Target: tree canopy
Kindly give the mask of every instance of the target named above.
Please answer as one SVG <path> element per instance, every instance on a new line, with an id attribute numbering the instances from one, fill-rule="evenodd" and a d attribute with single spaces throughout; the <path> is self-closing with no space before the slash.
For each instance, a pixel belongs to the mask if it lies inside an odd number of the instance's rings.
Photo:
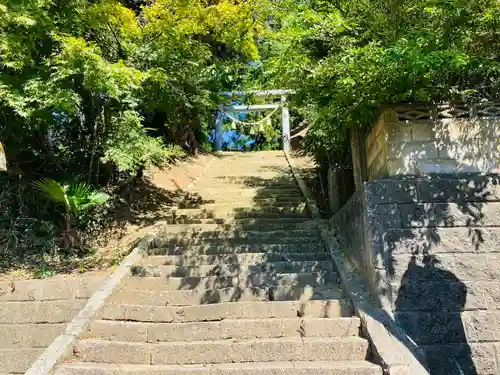
<path id="1" fill-rule="evenodd" d="M 500 40 L 499 36 L 500 4 L 497 0 L 362 0 L 358 1 L 340 0 L 314 0 L 302 2 L 283 0 L 274 9 L 272 27 L 259 44 L 262 60 L 251 75 L 265 84 L 296 89 L 295 104 L 313 125 L 307 141 L 309 151 L 317 155 L 345 151 L 345 129 L 355 124 L 369 126 L 378 107 L 383 104 L 407 102 L 434 102 L 454 100 L 466 101 L 498 98 L 500 78 Z"/>
<path id="2" fill-rule="evenodd" d="M 359 0 L 313 0 L 303 1 L 281 0 L 156 0 L 152 1 L 84 0 L 5 0 L 0 6 L 0 109 L 3 118 L 2 139 L 12 160 L 50 159 L 58 161 L 60 167 L 73 164 L 87 166 L 94 175 L 100 162 L 134 172 L 141 166 L 157 162 L 180 152 L 145 134 L 144 128 L 151 128 L 170 142 L 189 146 L 192 150 L 205 141 L 215 102 L 214 92 L 239 88 L 295 88 L 294 106 L 313 124 L 307 143 L 310 153 L 341 152 L 346 129 L 354 124 L 368 125 L 377 107 L 384 103 L 492 99 L 497 97 L 499 81 L 499 34 L 500 6 L 497 0 Z"/>
<path id="3" fill-rule="evenodd" d="M 160 139 L 152 138 L 145 133 L 145 128 L 153 128 L 172 143 L 202 142 L 214 105 L 214 92 L 223 85 L 231 85 L 231 74 L 227 73 L 237 65 L 259 58 L 254 39 L 263 29 L 262 12 L 265 8 L 259 0 L 243 1 L 158 0 L 149 2 L 106 0 L 95 1 L 81 0 L 8 0 L 0 4 L 0 111 L 3 118 L 0 131 L 10 160 L 19 167 L 28 160 L 40 164 L 43 158 L 65 170 L 77 167 L 93 181 L 97 179 L 97 164 L 107 162 L 120 170 L 136 172 L 139 167 L 175 156 L 180 150 L 165 147 Z"/>
<path id="4" fill-rule="evenodd" d="M 209 148 L 207 137 L 219 91 L 231 89 L 240 78 L 238 73 L 250 61 L 259 60 L 256 38 L 264 31 L 267 2 L 259 0 L 0 0 L 0 144 L 6 152 L 9 169 L 0 176 L 0 268 L 26 264 L 26 258 L 44 266 L 46 254 L 51 259 L 61 253 L 90 255 L 87 242 L 103 233 L 103 225 L 114 224 L 110 211 L 127 203 L 127 188 L 133 185 L 142 186 L 142 171 L 150 165 L 160 166 L 199 149 Z M 70 201 L 85 209 L 67 210 Z M 109 193 L 111 199 L 94 199 L 103 195 L 102 189 Z M 43 182 L 44 194 L 35 188 Z"/>

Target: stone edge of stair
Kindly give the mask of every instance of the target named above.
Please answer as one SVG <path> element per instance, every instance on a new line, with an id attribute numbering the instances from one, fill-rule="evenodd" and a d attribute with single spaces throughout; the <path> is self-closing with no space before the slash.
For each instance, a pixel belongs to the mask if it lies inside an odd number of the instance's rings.
<path id="1" fill-rule="evenodd" d="M 66 327 L 64 333 L 57 337 L 53 341 L 30 367 L 24 375 L 53 375 L 57 365 L 62 362 L 73 354 L 73 349 L 77 341 L 78 336 L 84 332 L 90 324 L 91 320 L 95 315 L 104 305 L 105 300 L 111 295 L 114 290 L 120 283 L 130 272 L 130 268 L 144 257 L 148 255 L 148 250 L 150 249 L 162 227 L 168 224 L 167 221 L 160 221 L 141 239 L 137 245 L 119 265 L 110 276 L 106 278 L 101 287 L 94 292 L 85 305 Z M 198 176 L 197 176 L 185 187 L 184 191 L 187 192 L 194 187 L 217 159 L 217 154 L 212 154 L 212 156 Z"/>
<path id="2" fill-rule="evenodd" d="M 284 152 L 293 175 L 306 201 L 306 205 L 315 221 L 319 231 L 321 240 L 330 254 L 348 298 L 352 304 L 356 315 L 360 318 L 362 327 L 371 345 L 374 362 L 382 367 L 384 375 L 431 375 L 426 368 L 424 356 L 421 350 L 404 332 L 395 322 L 386 309 L 379 307 L 361 278 L 355 271 L 348 261 L 341 255 L 339 245 L 327 224 L 324 224 L 317 206 L 293 161 L 293 157 L 288 152 Z"/>

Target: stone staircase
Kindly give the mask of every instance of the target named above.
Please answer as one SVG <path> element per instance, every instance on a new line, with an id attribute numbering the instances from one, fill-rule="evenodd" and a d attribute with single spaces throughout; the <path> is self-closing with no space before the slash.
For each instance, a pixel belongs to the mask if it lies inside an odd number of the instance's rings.
<path id="1" fill-rule="evenodd" d="M 381 369 L 368 361 L 370 354 L 368 342 L 359 336 L 360 320 L 353 316 L 352 306 L 345 297 L 332 264 L 305 207 L 305 203 L 282 153 L 264 152 L 244 154 L 223 154 L 198 183 L 183 207 L 173 214 L 160 239 L 156 240 L 148 256 L 131 269 L 131 273 L 107 300 L 103 309 L 76 345 L 73 358 L 57 368 L 56 375 L 158 375 L 162 374 L 213 375 L 303 375 L 310 374 L 333 375 L 381 375 Z"/>

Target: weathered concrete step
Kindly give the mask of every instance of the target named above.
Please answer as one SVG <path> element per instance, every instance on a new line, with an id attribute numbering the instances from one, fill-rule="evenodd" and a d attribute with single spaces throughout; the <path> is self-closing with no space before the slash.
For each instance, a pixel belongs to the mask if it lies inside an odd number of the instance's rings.
<path id="1" fill-rule="evenodd" d="M 154 257 L 152 265 L 144 262 L 145 266 L 137 265 L 131 269 L 132 275 L 135 276 L 176 277 L 203 276 L 239 276 L 247 277 L 253 273 L 276 273 L 325 272 L 333 270 L 331 261 L 295 261 L 273 262 L 264 262 L 259 264 L 249 263 L 251 264 L 223 263 L 208 265 L 187 265 L 183 266 L 171 265 L 160 265 L 164 262 L 163 257 Z"/>
<path id="2" fill-rule="evenodd" d="M 163 228 L 164 235 L 179 235 L 183 234 L 186 235 L 209 236 L 209 237 L 218 236 L 222 234 L 226 237 L 234 237 L 251 238 L 257 236 L 265 236 L 276 237 L 285 235 L 292 236 L 304 236 L 309 237 L 314 236 L 318 236 L 318 231 L 314 223 L 304 224 L 304 220 L 302 220 L 302 229 L 296 223 L 294 227 L 286 228 L 280 228 L 276 229 L 263 224 L 278 224 L 280 220 L 262 222 L 262 227 L 257 230 L 245 227 L 244 218 L 238 222 L 234 222 L 229 224 L 221 224 L 213 222 L 206 224 L 200 224 L 196 223 L 190 224 L 184 224 L 168 225 Z"/>
<path id="3" fill-rule="evenodd" d="M 204 198 L 217 196 L 234 197 L 240 196 L 245 197 L 272 198 L 280 195 L 289 197 L 295 199 L 303 199 L 303 195 L 300 189 L 296 186 L 286 188 L 284 187 L 252 187 L 232 186 L 228 183 L 220 186 L 197 186 L 189 192 L 204 197 Z"/>
<path id="4" fill-rule="evenodd" d="M 294 208 L 298 210 L 299 208 L 303 209 L 306 203 L 304 199 L 287 199 L 278 201 L 274 199 L 260 199 L 256 200 L 252 198 L 250 199 L 244 199 L 240 198 L 224 198 L 226 199 L 219 198 L 211 200 L 193 201 L 187 201 L 179 203 L 179 208 L 186 209 L 203 208 L 207 210 L 212 210 L 220 207 L 243 208 L 249 209 L 258 207 L 264 210 L 271 208 L 283 209 L 287 208 L 291 209 Z"/>
<path id="5" fill-rule="evenodd" d="M 249 196 L 238 196 L 234 197 L 222 195 L 214 196 L 210 198 L 205 199 L 202 197 L 194 195 L 192 196 L 188 196 L 187 200 L 191 202 L 206 203 L 227 203 L 229 204 L 233 202 L 243 204 L 253 204 L 257 205 L 276 204 L 280 205 L 283 204 L 295 204 L 305 202 L 305 198 L 302 196 L 292 196 L 292 197 L 285 195 L 278 195 L 271 197 Z"/>
<path id="6" fill-rule="evenodd" d="M 34 361 L 41 355 L 44 350 L 43 348 L 10 348 L 8 349 L 0 349 L 0 358 L 1 370 L 7 374 L 22 374 L 26 372 Z"/>
<path id="7" fill-rule="evenodd" d="M 203 181 L 212 181 L 233 182 L 242 180 L 245 181 L 251 181 L 267 179 L 270 181 L 290 181 L 294 182 L 294 178 L 290 169 L 282 169 L 286 166 L 280 166 L 278 171 L 274 170 L 274 171 L 267 170 L 257 167 L 262 161 L 253 162 L 249 160 L 245 160 L 239 163 L 229 163 L 224 166 L 231 166 L 231 169 L 226 171 L 214 170 L 212 174 L 204 175 Z M 233 173 L 232 170 L 237 170 L 242 172 Z M 238 167 L 238 169 L 233 169 L 233 167 Z"/>
<path id="8" fill-rule="evenodd" d="M 228 188 L 228 190 L 267 190 L 275 192 L 276 191 L 300 191 L 296 183 L 293 179 L 293 177 L 289 179 L 277 179 L 274 177 L 266 178 L 262 178 L 259 176 L 258 180 L 254 177 L 244 178 L 238 177 L 231 179 L 230 178 L 224 179 L 213 179 L 205 178 L 198 183 L 195 188 L 197 190 L 217 188 Z"/>
<path id="9" fill-rule="evenodd" d="M 224 203 L 218 202 L 210 203 L 206 203 L 202 204 L 199 208 L 183 208 L 181 207 L 176 210 L 195 210 L 218 211 L 231 211 L 240 212 L 251 211 L 274 212 L 300 212 L 304 211 L 306 206 L 305 201 L 300 201 L 295 204 L 291 205 L 270 205 L 266 204 L 258 205 L 253 202 L 246 202 L 242 200 L 240 201 L 235 200 L 233 201 Z"/>
<path id="10" fill-rule="evenodd" d="M 216 321 L 226 319 L 243 319 L 290 318 L 301 317 L 320 318 L 350 317 L 353 313 L 352 305 L 348 300 L 329 300 L 289 301 L 243 302 L 221 303 L 217 304 L 199 305 L 178 307 L 174 306 L 163 306 L 128 304 L 115 304 L 107 303 L 99 313 L 99 318 L 107 320 L 118 320 L 144 322 L 189 322 Z"/>
<path id="11" fill-rule="evenodd" d="M 224 277 L 218 276 L 211 276 L 207 277 L 195 276 L 182 278 L 178 277 L 130 277 L 125 279 L 122 283 L 123 288 L 151 290 L 199 290 L 229 288 L 233 288 L 238 287 L 243 288 L 249 285 L 260 288 L 276 286 L 288 286 L 292 285 L 305 286 L 317 286 L 336 283 L 338 279 L 337 273 L 333 272 L 320 272 L 316 273 L 279 273 L 275 274 L 263 273 Z"/>
<path id="12" fill-rule="evenodd" d="M 225 160 L 223 166 L 220 166 L 220 169 L 214 169 L 206 172 L 209 174 L 204 175 L 204 180 L 215 180 L 233 182 L 231 181 L 242 179 L 256 180 L 261 179 L 268 178 L 272 181 L 283 179 L 293 179 L 292 171 L 290 170 L 289 166 L 283 165 L 269 167 L 273 169 L 272 171 L 268 168 L 262 168 L 262 163 L 266 162 L 262 160 L 241 159 L 233 162 Z"/>
<path id="13" fill-rule="evenodd" d="M 270 176 L 274 178 L 278 178 L 282 176 L 289 176 L 293 178 L 290 168 L 287 164 L 275 165 L 272 166 L 273 170 L 269 170 L 268 168 L 262 168 L 262 163 L 266 162 L 262 160 L 245 158 L 246 159 L 240 159 L 233 162 L 225 161 L 224 167 L 231 165 L 231 169 L 219 170 L 214 169 L 209 171 L 210 173 L 205 178 L 210 178 L 222 180 L 238 178 L 244 177 L 255 178 L 256 174 L 260 178 L 263 176 Z M 243 168 L 233 169 L 232 167 L 241 167 Z"/>
<path id="14" fill-rule="evenodd" d="M 189 198 L 192 201 L 196 200 L 195 196 L 200 197 L 202 200 L 207 201 L 214 200 L 215 204 L 219 200 L 235 201 L 239 200 L 243 203 L 261 203 L 262 206 L 268 201 L 274 202 L 285 201 L 290 201 L 295 203 L 304 201 L 304 197 L 300 190 L 288 191 L 268 191 L 264 189 L 250 191 L 241 189 L 237 190 L 231 190 L 226 186 L 225 188 L 215 189 L 214 188 L 191 192 L 194 195 Z"/>
<path id="15" fill-rule="evenodd" d="M 171 211 L 171 217 L 181 217 L 214 218 L 224 218 L 228 217 L 241 218 L 309 218 L 311 214 L 304 208 L 297 209 L 285 207 L 282 208 L 278 207 L 248 207 L 248 208 L 225 206 L 217 205 L 212 209 L 204 207 L 202 208 L 194 208 L 176 209 Z"/>
<path id="16" fill-rule="evenodd" d="M 191 237 L 187 235 L 185 236 L 168 236 L 165 238 L 159 237 L 154 240 L 153 247 L 169 247 L 182 246 L 184 247 L 201 245 L 218 246 L 224 245 L 232 247 L 235 247 L 239 245 L 261 245 L 284 244 L 321 244 L 320 236 L 300 237 L 278 236 L 268 237 L 268 236 L 249 238 L 228 237 L 214 238 L 205 238 Z"/>
<path id="17" fill-rule="evenodd" d="M 244 340 L 239 341 L 231 340 L 160 343 L 151 344 L 100 340 L 82 340 L 77 343 L 75 350 L 75 357 L 82 361 L 91 362 L 129 364 L 150 364 L 154 365 L 167 364 L 173 364 L 180 365 L 243 362 L 298 361 L 334 361 L 363 360 L 367 357 L 368 347 L 368 342 L 358 337 L 350 337 L 346 338 L 283 338 Z"/>
<path id="18" fill-rule="evenodd" d="M 291 207 L 297 207 L 301 206 L 305 203 L 305 199 L 300 192 L 293 193 L 271 194 L 265 194 L 261 193 L 257 194 L 231 193 L 225 193 L 225 188 L 220 188 L 218 193 L 211 191 L 201 192 L 198 196 L 198 198 L 191 198 L 188 200 L 192 203 L 209 204 L 218 204 L 232 206 L 239 205 L 239 207 L 249 207 L 254 206 L 258 207 L 275 206 L 282 206 L 289 203 Z"/>
<path id="19" fill-rule="evenodd" d="M 178 217 L 164 220 L 171 225 L 187 227 L 189 225 L 217 225 L 217 228 L 222 228 L 227 229 L 236 228 L 245 230 L 259 230 L 263 229 L 269 231 L 283 229 L 311 229 L 316 227 L 316 222 L 302 218 L 272 218 L 268 219 L 264 218 L 257 219 L 253 218 L 246 219 L 224 218 L 200 219 L 196 218 Z"/>
<path id="20" fill-rule="evenodd" d="M 283 237 L 313 237 L 318 238 L 319 234 L 316 228 L 292 230 L 282 230 L 254 231 L 237 228 L 226 229 L 209 226 L 193 226 L 189 227 L 171 226 L 167 226 L 161 235 L 163 235 L 173 239 L 177 238 L 208 239 L 271 239 Z"/>
<path id="21" fill-rule="evenodd" d="M 360 320 L 356 317 L 352 318 L 299 318 L 277 319 L 227 319 L 222 321 L 185 323 L 151 323 L 99 320 L 92 322 L 88 331 L 82 336 L 86 339 L 100 339 L 113 341 L 146 342 L 152 343 L 159 342 L 172 342 L 235 339 L 257 339 L 287 337 L 328 337 L 333 338 L 359 336 Z"/>
<path id="22" fill-rule="evenodd" d="M 190 193 L 199 195 L 205 198 L 218 196 L 231 197 L 239 197 L 237 196 L 246 197 L 271 198 L 278 196 L 300 199 L 303 199 L 303 195 L 300 189 L 297 187 L 290 189 L 254 188 L 252 189 L 248 188 L 244 189 L 235 187 L 231 187 L 229 184 L 221 189 L 205 188 L 201 188 L 197 187 L 190 190 Z"/>
<path id="23" fill-rule="evenodd" d="M 267 210 L 251 210 L 241 211 L 226 209 L 219 210 L 191 209 L 177 209 L 171 211 L 169 216 L 165 214 L 165 218 L 170 220 L 177 219 L 181 219 L 185 220 L 192 219 L 225 219 L 229 218 L 240 219 L 249 219 L 253 218 L 260 219 L 298 218 L 306 219 L 311 217 L 307 211 L 299 212 L 285 212 L 287 211 L 278 212 Z"/>
<path id="24" fill-rule="evenodd" d="M 0 324 L 0 348 L 11 348 L 15 347 L 36 348 L 44 348 L 50 345 L 54 339 L 64 331 L 66 324 L 62 323 L 57 324 Z"/>
<path id="25" fill-rule="evenodd" d="M 77 300 L 45 301 L 19 302 L 0 302 L 0 324 L 15 324 L 38 323 L 61 323 L 70 321 L 86 303 L 87 300 L 79 299 Z"/>
<path id="26" fill-rule="evenodd" d="M 89 298 L 99 285 L 103 282 L 104 278 L 100 276 L 74 277 L 69 277 L 57 277 L 45 280 L 28 280 L 0 281 L 0 301 L 43 301 L 73 299 L 84 299 Z"/>
<path id="27" fill-rule="evenodd" d="M 197 365 L 186 366 L 164 365 L 123 365 L 96 363 L 70 363 L 61 365 L 58 369 L 55 375 L 175 375 L 269 375 L 382 375 L 381 368 L 367 361 L 334 361 L 328 362 L 324 361 L 290 362 L 268 362 L 236 363 L 212 365 Z"/>
<path id="28" fill-rule="evenodd" d="M 247 264 L 269 262 L 302 261 L 328 261 L 330 258 L 328 253 L 323 253 L 314 252 L 310 253 L 251 253 L 231 254 L 209 255 L 200 254 L 192 255 L 176 255 L 150 256 L 143 259 L 143 264 L 152 265 L 174 265 L 178 266 L 195 265 L 216 265 L 221 263 L 232 264 L 230 263 L 241 264 Z"/>
<path id="29" fill-rule="evenodd" d="M 213 187 L 230 186 L 233 188 L 239 187 L 243 189 L 262 188 L 282 188 L 289 189 L 297 186 L 293 176 L 292 175 L 262 174 L 264 175 L 254 176 L 249 175 L 247 176 L 228 176 L 212 178 L 208 176 L 200 180 L 196 187 L 196 188 L 200 189 L 208 187 Z"/>
<path id="30" fill-rule="evenodd" d="M 267 197 L 278 195 L 281 192 L 285 194 L 292 195 L 298 195 L 302 193 L 296 184 L 295 186 L 288 182 L 279 183 L 275 183 L 267 181 L 261 181 L 249 183 L 248 184 L 240 180 L 233 182 L 228 181 L 220 183 L 216 182 L 202 182 L 196 185 L 196 191 L 203 195 L 203 191 L 213 190 L 217 190 L 219 191 L 227 189 L 231 193 L 237 194 L 238 191 L 242 191 L 249 190 L 259 195 L 265 193 Z"/>
<path id="31" fill-rule="evenodd" d="M 302 252 L 306 253 L 317 252 L 327 252 L 322 243 L 286 244 L 238 244 L 230 244 L 206 243 L 202 245 L 179 246 L 179 245 L 166 244 L 161 240 L 156 240 L 155 247 L 147 251 L 152 255 L 173 255 L 194 254 L 217 255 L 226 253 L 231 254 L 251 253 L 255 252 L 274 253 L 295 253 Z"/>
<path id="32" fill-rule="evenodd" d="M 210 304 L 231 302 L 270 301 L 294 301 L 321 300 L 342 299 L 344 295 L 337 284 L 331 284 L 318 287 L 289 285 L 290 286 L 278 286 L 270 289 L 248 286 L 244 288 L 239 287 L 201 290 L 167 290 L 161 291 L 117 289 L 109 298 L 109 302 L 115 304 L 129 304 L 146 305 L 169 306 L 182 306 Z"/>

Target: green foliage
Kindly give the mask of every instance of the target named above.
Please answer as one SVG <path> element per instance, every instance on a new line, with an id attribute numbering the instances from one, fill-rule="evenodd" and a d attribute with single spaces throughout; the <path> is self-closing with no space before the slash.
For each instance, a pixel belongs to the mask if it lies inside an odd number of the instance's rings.
<path id="1" fill-rule="evenodd" d="M 138 113 L 134 111 L 125 111 L 120 118 L 114 120 L 118 123 L 113 126 L 114 132 L 107 142 L 104 146 L 105 150 L 104 155 L 101 160 L 106 163 L 112 162 L 116 165 L 119 171 L 131 172 L 135 175 L 141 168 L 153 165 L 161 167 L 177 158 L 184 156 L 185 152 L 177 145 L 165 147 L 160 139 L 151 137 L 145 134 L 145 130 L 141 124 L 142 119 Z"/>
<path id="2" fill-rule="evenodd" d="M 0 129 L 10 162 L 27 171 L 16 162 L 29 160 L 30 167 L 43 164 L 49 175 L 75 169 L 94 183 L 103 180 L 99 173 L 110 169 L 100 168 L 99 163 L 116 163 L 117 169 L 132 173 L 150 164 L 159 164 L 180 153 L 179 148 L 167 148 L 164 144 L 178 144 L 192 152 L 206 139 L 207 124 L 211 122 L 216 99 L 213 93 L 238 83 L 234 71 L 242 68 L 247 60 L 259 58 L 254 37 L 263 32 L 267 0 L 253 0 L 242 2 L 234 0 L 220 0 L 208 3 L 200 0 L 157 0 L 145 3 L 141 8 L 114 0 L 53 2 L 48 0 L 8 0 L 0 6 L 0 49 L 2 73 L 0 77 L 0 110 L 3 120 Z M 153 139 L 144 128 L 155 129 L 151 134 L 162 136 L 163 140 Z M 118 128 L 123 125 L 133 132 L 129 135 Z"/>
<path id="3" fill-rule="evenodd" d="M 420 102 L 427 103 L 454 100 L 466 100 L 497 99 L 500 86 L 499 38 L 500 4 L 493 0 L 467 1 L 459 0 L 439 1 L 421 0 L 399 1 L 371 0 L 352 1 L 342 0 L 330 2 L 319 0 L 304 3 L 282 0 L 276 8 L 271 29 L 260 42 L 262 61 L 252 74 L 266 87 L 283 87 L 297 90 L 293 104 L 312 125 L 306 143 L 308 150 L 320 159 L 326 155 L 342 158 L 346 149 L 345 138 L 347 129 L 354 125 L 370 126 L 376 109 L 381 105 L 404 102 Z"/>
<path id="4" fill-rule="evenodd" d="M 88 210 L 92 207 L 103 204 L 111 197 L 103 192 L 96 191 L 89 185 L 85 183 L 66 184 L 62 184 L 50 178 L 45 178 L 32 183 L 34 190 L 48 198 L 54 202 L 60 204 L 64 207 L 64 212 L 69 215 L 75 215 L 82 211 Z"/>

